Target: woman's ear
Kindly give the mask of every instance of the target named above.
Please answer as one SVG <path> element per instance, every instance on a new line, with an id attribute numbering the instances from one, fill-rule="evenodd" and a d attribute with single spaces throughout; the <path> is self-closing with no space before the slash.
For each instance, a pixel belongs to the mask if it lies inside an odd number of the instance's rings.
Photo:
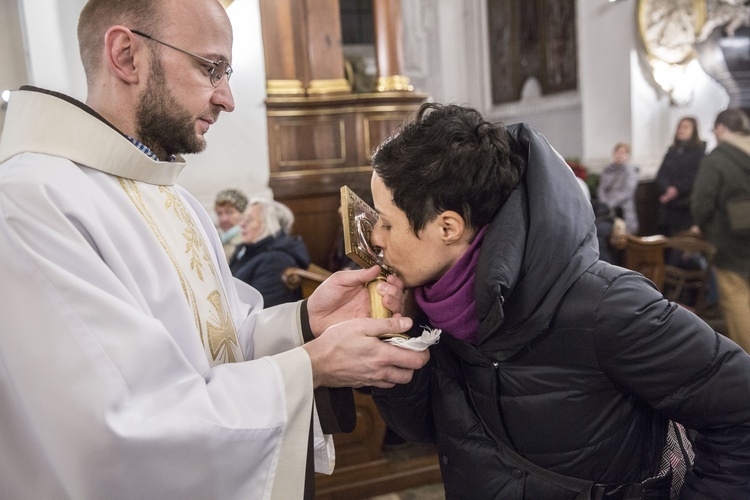
<path id="1" fill-rule="evenodd" d="M 452 244 L 463 240 L 467 228 L 463 217 L 456 212 L 451 210 L 443 212 L 438 216 L 438 221 L 442 240 L 447 244 Z"/>
<path id="2" fill-rule="evenodd" d="M 138 83 L 139 79 L 145 78 L 145 74 L 140 72 L 144 71 L 143 68 L 148 68 L 148 62 L 144 65 L 140 62 L 141 55 L 144 51 L 139 52 L 139 47 L 133 42 L 136 35 L 126 28 L 122 26 L 111 26 L 105 34 L 105 41 L 106 59 L 110 72 L 121 80 L 127 83 Z"/>

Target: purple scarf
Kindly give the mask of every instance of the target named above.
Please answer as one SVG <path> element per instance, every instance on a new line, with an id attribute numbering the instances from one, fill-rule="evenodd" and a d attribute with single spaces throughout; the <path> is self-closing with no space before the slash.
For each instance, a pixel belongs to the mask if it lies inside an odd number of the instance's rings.
<path id="1" fill-rule="evenodd" d="M 475 311 L 475 300 L 474 291 L 475 271 L 483 238 L 487 228 L 485 225 L 479 232 L 466 252 L 448 271 L 445 275 L 436 282 L 415 288 L 415 300 L 428 317 L 432 326 L 439 328 L 456 338 L 476 344 L 476 333 L 479 323 Z"/>

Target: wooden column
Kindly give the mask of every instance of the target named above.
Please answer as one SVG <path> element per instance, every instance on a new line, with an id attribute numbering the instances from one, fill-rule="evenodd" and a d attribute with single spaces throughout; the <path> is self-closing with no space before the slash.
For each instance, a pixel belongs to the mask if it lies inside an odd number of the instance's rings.
<path id="1" fill-rule="evenodd" d="M 264 42 L 264 51 L 267 87 L 267 94 L 271 96 L 294 95 L 304 95 L 305 91 L 300 76 L 299 67 L 303 65 L 302 60 L 305 48 L 302 37 L 290 37 L 295 25 L 299 24 L 296 20 L 298 10 L 295 0 L 260 0 L 259 4 L 262 21 L 262 35 Z"/>
<path id="2" fill-rule="evenodd" d="M 351 88 L 344 75 L 344 60 L 342 43 L 340 10 L 338 0 L 303 0 L 305 13 L 304 20 L 307 37 L 308 70 L 307 79 L 302 82 L 306 84 L 307 95 L 351 93 Z"/>
<path id="3" fill-rule="evenodd" d="M 267 84 L 268 97 L 350 93 L 351 89 L 344 77 L 344 62 L 342 45 L 339 6 L 338 0 L 260 0 L 260 4 Z"/>
<path id="4" fill-rule="evenodd" d="M 401 7 L 401 0 L 373 0 L 373 10 L 375 33 L 375 43 L 378 77 L 376 89 L 380 92 L 395 91 L 410 91 L 414 88 L 409 84 L 409 78 L 404 76 L 403 67 L 403 21 Z"/>

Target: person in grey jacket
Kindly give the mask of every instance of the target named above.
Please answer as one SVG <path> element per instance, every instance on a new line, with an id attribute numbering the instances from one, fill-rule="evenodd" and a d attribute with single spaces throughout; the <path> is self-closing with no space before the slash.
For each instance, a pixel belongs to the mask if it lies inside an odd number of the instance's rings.
<path id="1" fill-rule="evenodd" d="M 738 108 L 729 108 L 719 113 L 715 119 L 714 132 L 718 141 L 717 147 L 703 159 L 698 172 L 691 197 L 691 209 L 695 222 L 705 236 L 718 250 L 715 258 L 717 287 L 719 294 L 719 301 L 726 323 L 728 335 L 750 353 L 750 232 L 738 233 L 731 229 L 727 211 L 727 203 L 737 197 L 750 199 L 750 123 L 745 113 Z"/>
<path id="2" fill-rule="evenodd" d="M 416 307 L 414 323 L 442 329 L 441 341 L 430 348 L 432 358 L 407 385 L 387 390 L 373 389 L 373 396 L 387 424 L 406 439 L 436 442 L 446 495 L 449 499 L 697 498 L 748 498 L 750 494 L 750 357 L 732 341 L 720 335 L 686 309 L 668 301 L 643 275 L 599 261 L 594 215 L 565 162 L 540 134 L 524 124 L 502 127 L 488 122 L 474 109 L 453 105 L 425 104 L 413 120 L 379 146 L 373 157 L 372 195 L 379 219 L 372 233 L 372 244 L 382 251 L 383 261 L 413 290 Z M 675 421 L 694 431 L 694 466 L 684 431 Z"/>
<path id="3" fill-rule="evenodd" d="M 624 219 L 627 232 L 631 234 L 637 234 L 639 227 L 639 223 L 635 200 L 635 193 L 638 186 L 638 171 L 635 166 L 628 162 L 630 155 L 630 146 L 625 143 L 618 143 L 613 150 L 613 162 L 606 166 L 601 174 L 597 188 L 597 199 L 605 204 L 620 217 Z"/>

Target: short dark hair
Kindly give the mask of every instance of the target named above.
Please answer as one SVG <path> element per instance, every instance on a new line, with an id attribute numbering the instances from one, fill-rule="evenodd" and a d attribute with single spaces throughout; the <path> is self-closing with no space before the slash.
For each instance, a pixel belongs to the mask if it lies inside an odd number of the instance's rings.
<path id="1" fill-rule="evenodd" d="M 405 213 L 415 235 L 443 211 L 452 210 L 461 215 L 469 227 L 479 230 L 490 222 L 500 209 L 509 195 L 518 186 L 526 164 L 516 150 L 517 146 L 503 126 L 485 121 L 478 111 L 470 107 L 426 103 L 421 106 L 415 119 L 405 124 L 379 146 L 372 157 L 373 169 L 392 193 L 394 205 Z"/>
<path id="2" fill-rule="evenodd" d="M 619 149 L 624 149 L 629 156 L 631 153 L 631 147 L 628 143 L 620 142 L 618 143 L 617 143 L 613 149 L 613 152 L 615 152 Z"/>
<path id="3" fill-rule="evenodd" d="M 750 122 L 745 112 L 738 108 L 727 108 L 719 113 L 716 118 L 714 125 L 722 124 L 723 125 L 732 132 L 742 135 L 750 135 Z"/>
<path id="4" fill-rule="evenodd" d="M 137 29 L 156 37 L 159 33 L 159 28 L 163 22 L 162 7 L 163 2 L 152 0 L 89 0 L 80 13 L 78 23 L 77 32 L 80 54 L 88 83 L 91 84 L 98 69 L 104 46 L 104 35 L 111 26 L 121 24 L 132 29 Z"/>

